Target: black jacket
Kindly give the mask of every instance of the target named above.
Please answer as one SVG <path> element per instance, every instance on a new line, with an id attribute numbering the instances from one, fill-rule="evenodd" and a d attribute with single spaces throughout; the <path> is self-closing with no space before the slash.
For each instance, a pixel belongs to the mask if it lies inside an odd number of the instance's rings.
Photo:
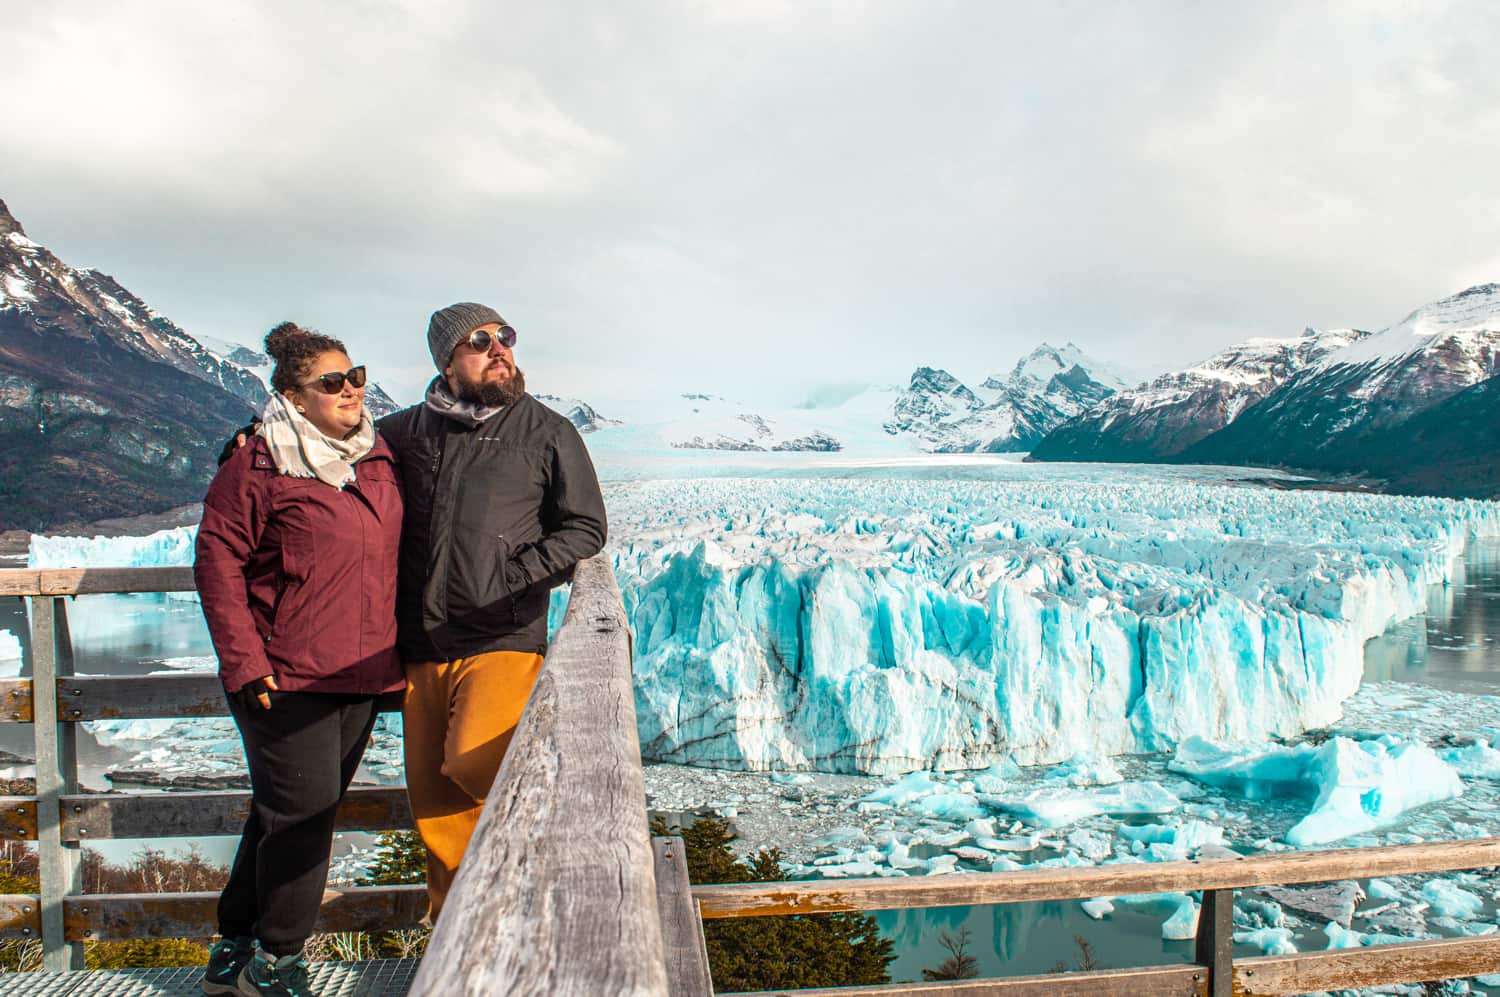
<path id="1" fill-rule="evenodd" d="M 595 470 L 573 423 L 526 394 L 481 425 L 471 428 L 418 404 L 381 419 L 377 426 L 398 461 L 405 508 L 399 559 L 397 600 L 398 650 L 403 663 L 447 660 L 497 650 L 545 651 L 550 590 L 569 577 L 575 564 L 601 550 L 607 535 L 606 513 Z"/>

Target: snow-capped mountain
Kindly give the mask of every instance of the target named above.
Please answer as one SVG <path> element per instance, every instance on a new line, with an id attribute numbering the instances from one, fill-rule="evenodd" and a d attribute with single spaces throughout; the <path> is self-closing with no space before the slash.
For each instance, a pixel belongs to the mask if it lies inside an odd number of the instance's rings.
<path id="1" fill-rule="evenodd" d="M 1282 465 L 1334 470 L 1364 470 L 1369 462 L 1362 454 L 1381 443 L 1377 436 L 1447 399 L 1500 373 L 1500 284 L 1485 283 L 1418 309 L 1401 321 L 1329 356 L 1315 367 L 1302 372 L 1232 424 L 1181 455 L 1185 460 Z M 1412 454 L 1414 463 L 1424 455 Z"/>
<path id="2" fill-rule="evenodd" d="M 1020 360 L 1007 376 L 989 376 L 977 389 L 970 389 L 946 371 L 923 366 L 914 373 L 907 389 L 898 397 L 884 426 L 888 434 L 912 434 L 923 448 L 943 453 L 1028 451 L 1048 434 L 1095 404 L 1128 386 L 1127 377 L 1108 365 L 1092 359 L 1071 343 L 1059 348 L 1044 344 Z"/>
<path id="3" fill-rule="evenodd" d="M 1368 333 L 1350 328 L 1320 332 L 1310 328 L 1297 337 L 1252 339 L 1227 349 L 1185 370 L 1167 373 L 1136 389 L 1119 391 L 1058 428 L 1035 447 L 1031 456 L 1044 460 L 1150 461 L 1170 458 L 1235 421 L 1245 411 L 1272 394 L 1296 374 L 1320 364 L 1368 337 Z"/>
<path id="4" fill-rule="evenodd" d="M 271 389 L 270 379 L 274 368 L 274 362 L 269 356 L 248 346 L 206 336 L 197 336 L 198 340 L 209 352 L 223 363 L 240 368 L 258 379 L 268 393 Z M 378 419 L 402 408 L 380 386 L 375 380 L 367 381 L 365 396 L 366 406 L 374 419 Z"/>
<path id="5" fill-rule="evenodd" d="M 538 396 L 541 400 L 579 424 L 580 415 L 597 420 L 590 446 L 626 450 L 678 449 L 753 452 L 786 451 L 840 451 L 851 427 L 847 411 L 788 409 L 772 405 L 753 405 L 711 393 L 688 392 L 633 407 L 623 421 L 600 419 L 589 406 L 575 400 Z"/>
<path id="6" fill-rule="evenodd" d="M 158 510 L 199 500 L 216 466 L 217 451 L 229 432 L 243 425 L 268 396 L 261 382 L 243 367 L 225 362 L 103 272 L 70 266 L 32 239 L 0 201 L 0 481 L 15 483 L 0 507 L 0 529 L 41 527 Z"/>
<path id="7" fill-rule="evenodd" d="M 533 396 L 555 411 L 567 417 L 581 433 L 591 433 L 602 429 L 621 425 L 620 421 L 603 417 L 590 405 L 581 399 L 560 397 L 555 395 L 538 393 Z"/>
<path id="8" fill-rule="evenodd" d="M 30 238 L 0 200 L 0 308 L 28 316 L 31 323 L 76 341 L 110 344 L 153 361 L 162 362 L 219 387 L 257 407 L 268 397 L 260 381 L 241 367 L 227 363 L 165 317 L 156 313 L 109 275 L 95 269 L 70 266 Z"/>

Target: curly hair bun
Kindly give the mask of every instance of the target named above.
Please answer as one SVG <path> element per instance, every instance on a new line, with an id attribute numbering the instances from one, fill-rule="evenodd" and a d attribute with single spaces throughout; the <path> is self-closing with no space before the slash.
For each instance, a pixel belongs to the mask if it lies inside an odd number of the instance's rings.
<path id="1" fill-rule="evenodd" d="M 272 329 L 265 338 L 265 352 L 276 361 L 271 378 L 273 391 L 282 392 L 297 387 L 306 377 L 309 369 L 320 354 L 331 351 L 348 354 L 345 345 L 339 340 L 299 326 L 292 322 L 283 322 Z"/>
<path id="2" fill-rule="evenodd" d="M 298 347 L 304 347 L 310 337 L 310 333 L 289 320 L 276 325 L 267 335 L 264 342 L 265 352 L 272 358 L 279 361 L 286 359 L 298 352 L 303 352 Z"/>

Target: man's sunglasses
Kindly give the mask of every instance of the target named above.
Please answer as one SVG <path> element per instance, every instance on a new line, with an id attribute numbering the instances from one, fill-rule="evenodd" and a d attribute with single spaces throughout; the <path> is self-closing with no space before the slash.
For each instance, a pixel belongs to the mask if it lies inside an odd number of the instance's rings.
<path id="1" fill-rule="evenodd" d="M 299 386 L 305 388 L 318 384 L 323 392 L 332 395 L 341 393 L 346 382 L 355 389 L 363 388 L 367 380 L 367 371 L 365 365 L 359 365 L 345 372 L 331 372 L 320 375 L 313 380 Z"/>
<path id="2" fill-rule="evenodd" d="M 512 348 L 518 339 L 515 330 L 507 325 L 503 325 L 494 334 L 484 329 L 477 329 L 470 333 L 467 343 L 474 351 L 487 354 L 497 340 L 504 348 Z"/>

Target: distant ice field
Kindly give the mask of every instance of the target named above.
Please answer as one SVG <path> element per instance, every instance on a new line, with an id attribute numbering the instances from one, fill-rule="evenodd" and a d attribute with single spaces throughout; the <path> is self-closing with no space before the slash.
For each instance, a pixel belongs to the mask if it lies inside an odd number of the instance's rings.
<path id="1" fill-rule="evenodd" d="M 1206 465 L 1115 464 L 1026 462 L 1024 453 L 986 454 L 946 454 L 916 453 L 894 449 L 861 448 L 856 452 L 828 453 L 806 452 L 722 452 L 660 448 L 623 447 L 612 438 L 619 431 L 611 430 L 589 436 L 589 449 L 602 482 L 725 477 L 903 478 L 939 480 L 1050 481 L 1181 481 L 1185 482 L 1300 481 L 1307 479 L 1280 471 L 1258 468 Z"/>

